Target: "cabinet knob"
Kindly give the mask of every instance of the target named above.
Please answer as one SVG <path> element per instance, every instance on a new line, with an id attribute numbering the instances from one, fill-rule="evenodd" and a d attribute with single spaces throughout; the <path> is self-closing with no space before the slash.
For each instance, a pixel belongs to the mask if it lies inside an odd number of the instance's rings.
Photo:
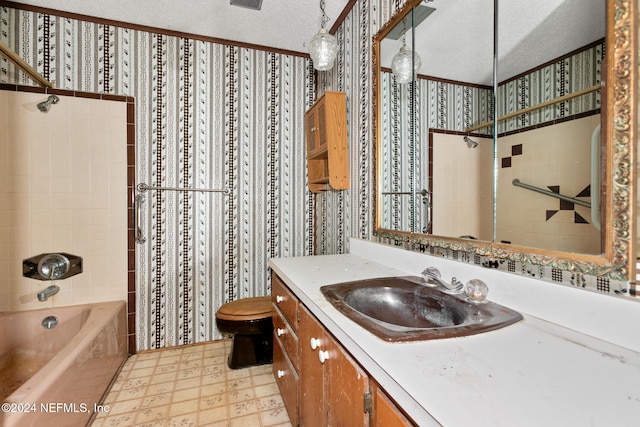
<path id="1" fill-rule="evenodd" d="M 282 378 L 285 374 L 285 371 L 281 370 L 277 370 L 277 376 L 278 378 Z"/>
<path id="2" fill-rule="evenodd" d="M 321 340 L 316 338 L 311 338 L 310 343 L 310 347 L 311 345 L 312 350 L 316 350 L 321 344 Z"/>
<path id="3" fill-rule="evenodd" d="M 278 327 L 276 331 L 277 335 L 277 336 L 281 336 L 286 332 L 285 329 L 279 328 Z"/>
<path id="4" fill-rule="evenodd" d="M 327 351 L 321 351 L 323 350 L 319 351 L 319 359 L 321 364 L 324 364 L 326 360 L 330 359 L 329 358 L 329 352 Z"/>
<path id="5" fill-rule="evenodd" d="M 311 127 L 311 132 L 316 132 L 317 130 L 317 128 L 315 127 Z"/>
<path id="6" fill-rule="evenodd" d="M 284 299 L 284 297 L 280 295 L 277 295 L 276 298 L 276 303 L 281 303 Z"/>

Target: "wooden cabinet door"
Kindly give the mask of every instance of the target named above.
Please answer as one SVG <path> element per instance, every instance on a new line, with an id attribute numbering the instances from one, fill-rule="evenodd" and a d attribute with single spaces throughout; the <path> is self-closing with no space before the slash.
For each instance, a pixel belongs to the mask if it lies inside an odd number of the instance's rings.
<path id="1" fill-rule="evenodd" d="M 324 365 L 320 363 L 318 355 L 327 341 L 322 325 L 301 304 L 300 309 L 300 332 L 299 336 L 300 346 L 300 360 L 299 364 L 300 382 L 300 426 L 307 427 L 326 427 L 326 418 L 324 388 Z M 314 349 L 311 345 L 311 339 L 318 340 Z"/>
<path id="2" fill-rule="evenodd" d="M 311 157 L 315 154 L 318 149 L 318 140 L 319 136 L 318 117 L 316 109 L 312 109 L 307 112 L 305 116 L 305 126 L 307 146 L 307 158 Z"/>
<path id="3" fill-rule="evenodd" d="M 329 380 L 325 390 L 326 396 L 325 401 L 328 412 L 328 421 L 327 425 L 332 426 L 357 427 L 361 426 L 365 427 L 369 425 L 369 414 L 365 412 L 364 403 L 364 396 L 369 390 L 369 380 L 367 375 L 342 347 L 330 338 L 327 345 L 329 359 L 324 362 L 326 377 Z"/>
<path id="4" fill-rule="evenodd" d="M 346 93 L 327 91 L 317 101 L 305 114 L 305 130 L 307 149 L 307 160 L 309 189 L 315 193 L 332 189 L 336 190 L 349 188 L 349 164 L 346 97 Z"/>
<path id="5" fill-rule="evenodd" d="M 327 97 L 325 96 L 318 102 L 317 109 L 317 122 L 318 126 L 317 145 L 317 152 L 322 152 L 327 150 L 328 141 L 327 130 L 328 125 L 327 120 L 326 103 Z"/>
<path id="6" fill-rule="evenodd" d="M 324 327 L 301 305 L 300 310 L 300 425 L 305 427 L 310 426 L 340 426 L 349 427 L 368 426 L 369 416 L 364 410 L 364 395 L 369 389 L 368 378 L 366 374 L 331 336 L 325 332 Z M 311 345 L 314 338 L 315 350 Z"/>
<path id="7" fill-rule="evenodd" d="M 385 427 L 389 426 L 400 427 L 409 427 L 414 425 L 407 419 L 397 407 L 378 386 L 377 384 L 372 384 L 373 404 L 373 415 L 371 419 L 371 427 Z"/>

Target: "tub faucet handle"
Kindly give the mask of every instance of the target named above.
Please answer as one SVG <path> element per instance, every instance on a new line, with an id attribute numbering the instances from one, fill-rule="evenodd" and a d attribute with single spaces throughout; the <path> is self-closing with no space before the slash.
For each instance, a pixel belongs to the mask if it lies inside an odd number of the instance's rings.
<path id="1" fill-rule="evenodd" d="M 60 278 L 68 272 L 70 267 L 70 262 L 68 258 L 61 254 L 50 254 L 43 257 L 38 264 L 38 273 L 42 276 L 50 280 L 55 280 Z"/>
<path id="2" fill-rule="evenodd" d="M 62 252 L 60 253 L 45 253 L 23 260 L 23 276 L 29 278 L 45 281 L 58 280 L 62 280 L 83 272 L 83 266 L 82 258 L 78 256 Z"/>

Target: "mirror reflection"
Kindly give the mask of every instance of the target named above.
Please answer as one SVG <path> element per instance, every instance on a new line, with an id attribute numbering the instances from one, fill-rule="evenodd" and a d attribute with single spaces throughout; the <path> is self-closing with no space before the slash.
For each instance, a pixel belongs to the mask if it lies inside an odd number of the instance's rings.
<path id="1" fill-rule="evenodd" d="M 567 252 L 598 254 L 603 253 L 601 225 L 606 220 L 600 211 L 601 173 L 600 88 L 604 48 L 606 0 L 547 0 L 536 2 L 536 6 L 513 0 L 500 0 L 498 9 L 497 106 L 498 125 L 493 126 L 494 64 L 494 9 L 484 1 L 456 1 L 434 0 L 421 3 L 380 42 L 379 117 L 379 224 L 381 229 L 501 243 Z M 406 44 L 420 56 L 421 67 L 415 79 L 402 84 L 391 68 L 392 57 Z"/>

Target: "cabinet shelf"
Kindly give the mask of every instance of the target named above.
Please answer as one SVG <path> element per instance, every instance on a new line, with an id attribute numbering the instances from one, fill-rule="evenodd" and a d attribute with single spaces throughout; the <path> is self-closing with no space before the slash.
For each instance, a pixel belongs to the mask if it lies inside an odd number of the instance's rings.
<path id="1" fill-rule="evenodd" d="M 307 160 L 309 188 L 314 193 L 322 191 L 349 189 L 349 181 L 348 152 L 346 117 L 346 94 L 342 92 L 326 92 L 305 115 L 306 140 L 307 144 Z"/>

